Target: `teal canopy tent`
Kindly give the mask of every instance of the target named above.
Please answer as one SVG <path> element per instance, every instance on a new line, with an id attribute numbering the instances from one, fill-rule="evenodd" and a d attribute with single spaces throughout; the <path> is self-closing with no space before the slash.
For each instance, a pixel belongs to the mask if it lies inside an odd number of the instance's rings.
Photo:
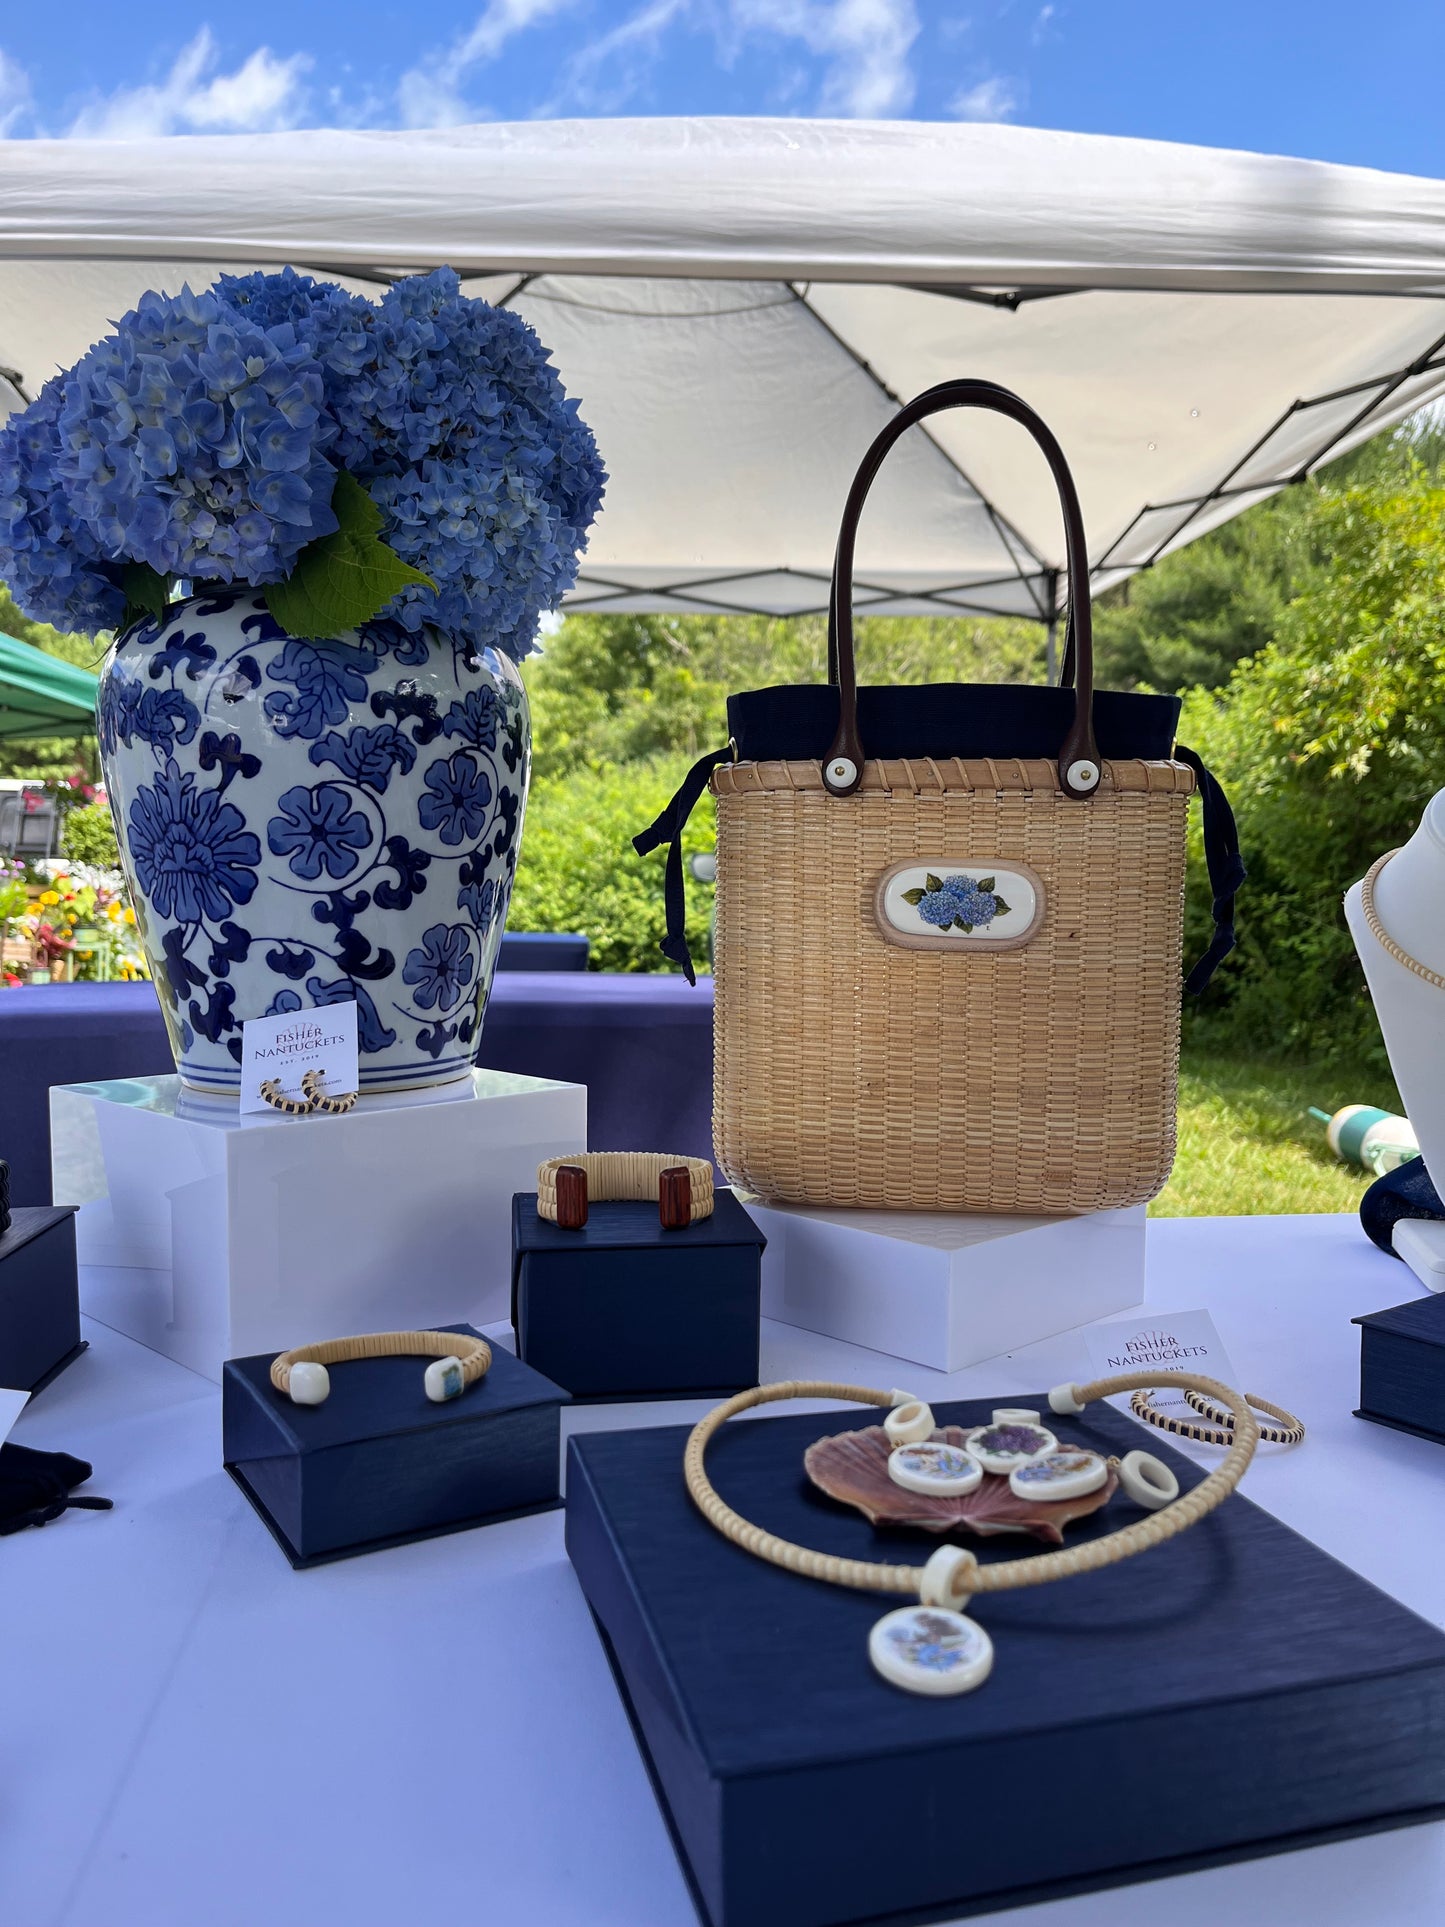
<path id="1" fill-rule="evenodd" d="M 85 734 L 94 731 L 98 678 L 93 672 L 48 654 L 30 644 L 0 633 L 0 740 Z"/>

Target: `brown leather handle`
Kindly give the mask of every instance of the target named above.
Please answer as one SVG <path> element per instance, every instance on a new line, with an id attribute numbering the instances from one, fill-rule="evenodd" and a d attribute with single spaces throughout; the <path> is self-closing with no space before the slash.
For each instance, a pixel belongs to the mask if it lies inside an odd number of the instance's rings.
<path id="1" fill-rule="evenodd" d="M 1058 488 L 1063 513 L 1070 594 L 1064 682 L 1072 665 L 1075 685 L 1075 714 L 1059 754 L 1060 783 L 1066 795 L 1083 800 L 1096 791 L 1101 773 L 1093 733 L 1093 654 L 1088 562 L 1082 515 L 1074 482 L 1059 444 L 1043 420 L 1017 395 L 997 384 L 977 379 L 956 379 L 939 384 L 906 403 L 873 441 L 858 469 L 845 504 L 835 556 L 829 610 L 829 676 L 839 689 L 839 726 L 823 767 L 824 788 L 837 797 L 851 794 L 861 782 L 865 753 L 858 730 L 852 603 L 854 557 L 858 524 L 870 486 L 888 451 L 907 429 L 930 415 L 954 407 L 979 407 L 1004 415 L 1024 426 L 1042 449 Z"/>

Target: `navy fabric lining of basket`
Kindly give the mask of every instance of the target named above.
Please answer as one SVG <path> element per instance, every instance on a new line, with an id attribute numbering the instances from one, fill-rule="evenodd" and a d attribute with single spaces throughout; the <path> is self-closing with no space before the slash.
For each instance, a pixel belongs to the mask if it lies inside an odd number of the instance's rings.
<path id="1" fill-rule="evenodd" d="M 1057 758 L 1076 705 L 1072 689 L 1021 685 L 940 684 L 862 687 L 858 690 L 858 724 L 870 758 Z M 640 855 L 668 843 L 664 888 L 667 931 L 658 948 L 695 983 L 695 972 L 686 938 L 682 832 L 715 767 L 729 761 L 820 761 L 827 755 L 839 720 L 839 691 L 831 684 L 785 686 L 735 695 L 727 701 L 731 745 L 699 758 L 654 823 L 633 840 Z M 1186 979 L 1185 990 L 1198 995 L 1235 944 L 1234 898 L 1246 875 L 1231 809 L 1222 789 L 1195 753 L 1173 741 L 1181 704 L 1173 696 L 1097 691 L 1093 701 L 1095 736 L 1102 760 L 1180 760 L 1194 771 L 1203 808 L 1204 848 L 1212 898 L 1213 939 Z"/>

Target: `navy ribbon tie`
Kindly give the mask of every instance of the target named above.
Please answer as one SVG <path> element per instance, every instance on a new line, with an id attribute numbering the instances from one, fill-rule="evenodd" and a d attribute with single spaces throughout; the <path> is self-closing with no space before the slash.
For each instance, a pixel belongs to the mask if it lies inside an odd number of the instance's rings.
<path id="1" fill-rule="evenodd" d="M 695 986 L 696 976 L 685 932 L 685 888 L 682 854 L 682 837 L 684 828 L 713 771 L 732 756 L 730 747 L 704 755 L 692 766 L 676 793 L 648 829 L 632 839 L 638 853 L 645 856 L 665 841 L 669 846 L 664 881 L 665 935 L 658 946 L 663 955 L 681 968 L 688 983 Z"/>
<path id="2" fill-rule="evenodd" d="M 1212 897 L 1213 937 L 1206 951 L 1189 973 L 1184 986 L 1186 993 L 1197 995 L 1205 989 L 1219 965 L 1235 947 L 1234 906 L 1236 895 L 1248 873 L 1241 857 L 1235 820 L 1225 792 L 1197 754 L 1181 744 L 1175 744 L 1174 757 L 1195 772 L 1202 804 L 1204 850 Z"/>
<path id="3" fill-rule="evenodd" d="M 1204 850 L 1212 897 L 1213 935 L 1209 947 L 1190 972 L 1183 988 L 1195 996 L 1207 986 L 1217 968 L 1235 947 L 1234 899 L 1247 874 L 1240 854 L 1236 824 L 1227 797 L 1199 756 L 1183 745 L 1175 745 L 1174 756 L 1194 772 L 1202 804 Z M 714 769 L 731 758 L 732 746 L 703 756 L 693 765 L 678 790 L 647 830 L 633 839 L 634 848 L 644 856 L 665 842 L 669 846 L 664 879 L 665 935 L 659 945 L 662 954 L 681 968 L 689 984 L 695 984 L 696 976 L 685 932 L 685 888 L 682 854 L 683 830 Z"/>

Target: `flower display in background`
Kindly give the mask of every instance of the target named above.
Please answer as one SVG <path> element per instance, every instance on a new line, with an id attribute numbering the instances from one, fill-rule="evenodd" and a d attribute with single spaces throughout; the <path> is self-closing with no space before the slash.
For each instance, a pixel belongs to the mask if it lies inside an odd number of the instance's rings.
<path id="1" fill-rule="evenodd" d="M 374 608 L 415 638 L 430 628 L 520 657 L 531 650 L 540 616 L 570 589 L 607 479 L 594 440 L 535 333 L 518 314 L 465 296 L 449 268 L 395 283 L 376 303 L 290 271 L 223 278 L 203 293 L 147 294 L 116 328 L 0 431 L 0 572 L 27 613 L 72 629 L 114 627 L 137 604 L 159 613 L 169 583 L 277 585 L 310 570 L 320 611 L 339 578 L 383 557 Z M 354 481 L 381 518 L 376 534 L 344 519 L 337 479 Z M 319 613 L 303 637 L 335 633 Z"/>

